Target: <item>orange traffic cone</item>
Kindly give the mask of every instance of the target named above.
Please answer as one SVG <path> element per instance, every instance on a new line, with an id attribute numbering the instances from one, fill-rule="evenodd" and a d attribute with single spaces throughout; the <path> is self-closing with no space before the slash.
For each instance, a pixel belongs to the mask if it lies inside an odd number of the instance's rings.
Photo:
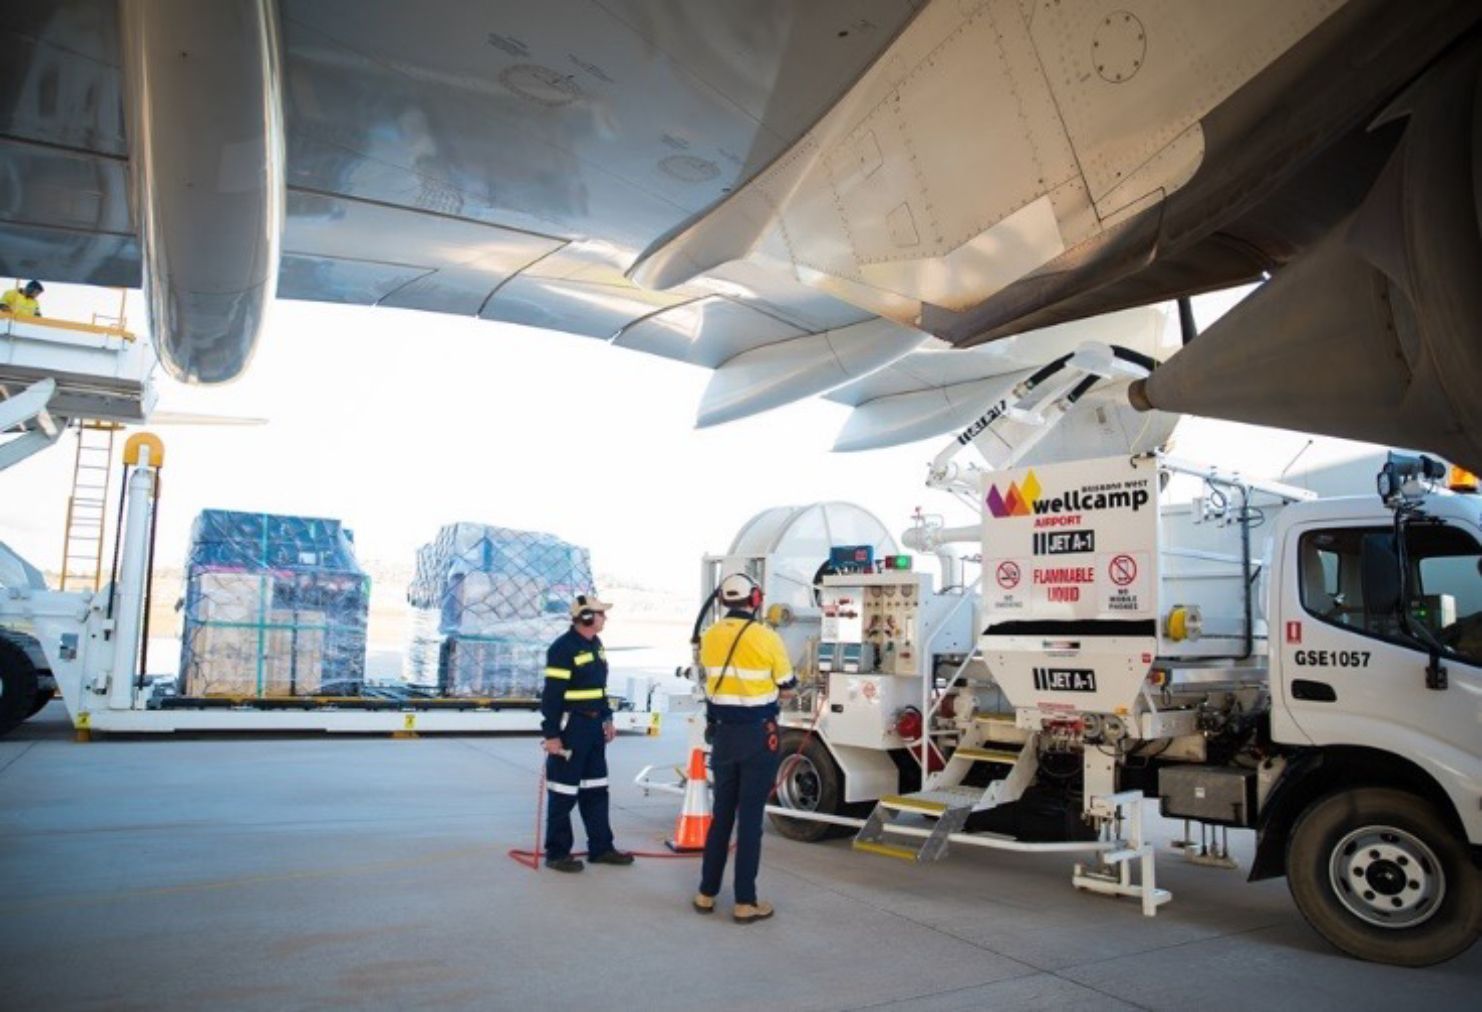
<path id="1" fill-rule="evenodd" d="M 675 852 L 681 853 L 702 851 L 712 822 L 711 796 L 706 774 L 704 749 L 692 748 L 682 809 L 677 820 L 673 839 L 666 841 L 668 847 Z"/>

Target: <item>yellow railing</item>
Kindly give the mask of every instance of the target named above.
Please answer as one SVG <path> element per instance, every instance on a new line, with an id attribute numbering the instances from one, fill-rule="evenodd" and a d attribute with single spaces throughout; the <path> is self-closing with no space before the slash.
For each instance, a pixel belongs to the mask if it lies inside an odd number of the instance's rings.
<path id="1" fill-rule="evenodd" d="M 137 336 L 123 327 L 103 324 L 81 322 L 34 316 L 20 316 L 6 313 L 0 315 L 0 320 L 77 332 L 84 332 L 116 337 L 129 342 L 137 340 Z"/>

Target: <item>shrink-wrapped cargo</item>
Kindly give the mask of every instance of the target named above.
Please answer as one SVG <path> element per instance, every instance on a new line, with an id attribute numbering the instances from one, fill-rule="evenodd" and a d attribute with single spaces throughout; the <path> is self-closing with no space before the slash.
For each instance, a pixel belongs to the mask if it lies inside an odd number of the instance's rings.
<path id="1" fill-rule="evenodd" d="M 443 526 L 433 542 L 419 549 L 415 574 L 407 595 L 414 612 L 405 669 L 406 680 L 441 695 L 506 701 L 533 700 L 540 694 L 546 647 L 569 626 L 568 605 L 576 594 L 590 590 L 592 579 L 588 551 L 548 534 L 507 529 L 464 522 Z"/>
<path id="2" fill-rule="evenodd" d="M 195 521 L 186 567 L 180 691 L 186 696 L 260 697 L 358 694 L 363 683 L 370 581 L 356 562 L 351 535 L 336 520 L 207 509 Z"/>

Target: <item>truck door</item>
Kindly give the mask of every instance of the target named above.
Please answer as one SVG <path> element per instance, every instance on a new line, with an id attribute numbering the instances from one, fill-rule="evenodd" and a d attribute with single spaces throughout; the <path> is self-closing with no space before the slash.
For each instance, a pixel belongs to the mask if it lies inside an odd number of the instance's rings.
<path id="1" fill-rule="evenodd" d="M 1319 745 L 1362 745 L 1402 755 L 1433 771 L 1437 766 L 1477 774 L 1482 728 L 1482 550 L 1475 533 L 1460 526 L 1417 518 L 1406 525 L 1405 621 L 1397 608 L 1388 611 L 1365 598 L 1364 556 L 1367 543 L 1373 564 L 1383 550 L 1393 557 L 1395 531 L 1393 525 L 1299 525 L 1289 531 L 1282 556 L 1296 561 L 1282 573 L 1281 625 L 1271 632 L 1279 639 L 1280 687 L 1286 711 L 1302 735 Z M 1429 688 L 1427 674 L 1433 652 L 1444 669 L 1447 689 Z M 1371 579 L 1369 597 L 1377 596 Z"/>

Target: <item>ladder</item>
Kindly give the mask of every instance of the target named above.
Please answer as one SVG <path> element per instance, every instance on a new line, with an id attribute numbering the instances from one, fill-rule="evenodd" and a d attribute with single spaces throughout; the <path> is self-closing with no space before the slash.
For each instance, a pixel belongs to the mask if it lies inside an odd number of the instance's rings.
<path id="1" fill-rule="evenodd" d="M 115 433 L 123 427 L 113 422 L 84 421 L 79 423 L 71 493 L 68 499 L 60 589 L 88 589 L 96 591 L 101 587 L 104 539 Z"/>
<path id="2" fill-rule="evenodd" d="M 943 769 L 928 781 L 926 789 L 911 794 L 882 796 L 853 841 L 853 849 L 919 863 L 937 861 L 945 856 L 951 835 L 962 830 L 973 813 L 1016 801 L 1034 778 L 1038 764 L 1036 741 L 1032 734 L 1019 751 L 1008 747 L 983 747 L 984 730 L 971 734 L 952 752 Z M 1002 776 L 981 787 L 962 784 L 968 772 L 978 764 L 992 765 Z M 920 815 L 934 820 L 927 834 L 906 820 Z"/>

